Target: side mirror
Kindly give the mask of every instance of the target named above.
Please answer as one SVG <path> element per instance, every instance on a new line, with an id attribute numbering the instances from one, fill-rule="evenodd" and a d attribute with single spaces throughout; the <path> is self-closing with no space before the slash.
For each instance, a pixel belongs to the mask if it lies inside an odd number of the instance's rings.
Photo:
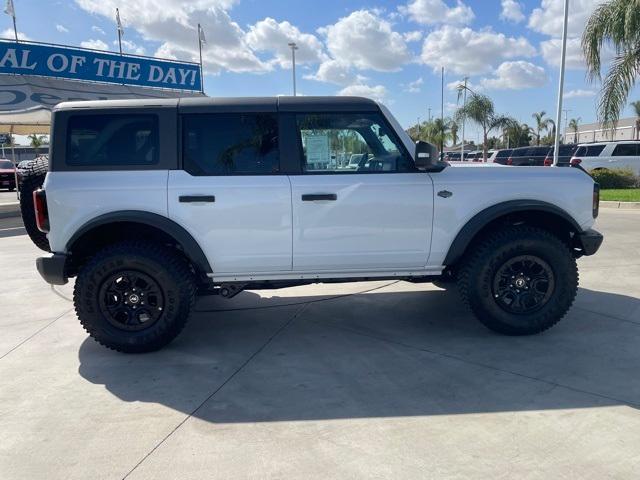
<path id="1" fill-rule="evenodd" d="M 416 141 L 415 160 L 415 165 L 419 170 L 434 171 L 440 171 L 448 165 L 444 162 L 440 162 L 438 158 L 438 151 L 435 145 L 422 141 Z"/>

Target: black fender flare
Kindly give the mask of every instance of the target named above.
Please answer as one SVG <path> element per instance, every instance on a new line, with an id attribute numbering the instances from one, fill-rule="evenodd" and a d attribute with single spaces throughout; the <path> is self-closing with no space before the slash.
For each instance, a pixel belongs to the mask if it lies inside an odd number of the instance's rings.
<path id="1" fill-rule="evenodd" d="M 129 210 L 111 212 L 101 215 L 91 220 L 78 229 L 68 241 L 65 248 L 67 252 L 71 251 L 72 247 L 77 240 L 95 228 L 113 223 L 126 222 L 142 224 L 159 229 L 177 241 L 182 247 L 186 256 L 201 272 L 208 273 L 212 273 L 212 269 L 203 251 L 198 243 L 187 230 L 174 221 L 161 215 L 144 211 Z"/>
<path id="2" fill-rule="evenodd" d="M 525 212 L 541 212 L 553 214 L 565 221 L 578 233 L 582 232 L 581 227 L 571 215 L 561 208 L 547 202 L 536 200 L 523 200 L 508 201 L 496 204 L 483 210 L 478 213 L 467 222 L 457 234 L 449 249 L 444 261 L 444 265 L 450 266 L 460 259 L 466 250 L 472 240 L 486 225 L 499 218 L 512 213 Z"/>

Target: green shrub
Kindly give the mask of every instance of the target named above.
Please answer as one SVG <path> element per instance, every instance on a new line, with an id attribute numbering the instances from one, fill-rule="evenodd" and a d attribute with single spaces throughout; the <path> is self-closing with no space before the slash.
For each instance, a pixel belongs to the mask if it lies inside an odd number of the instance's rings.
<path id="1" fill-rule="evenodd" d="M 630 168 L 617 168 L 613 169 L 596 169 L 589 172 L 597 183 L 599 183 L 601 189 L 619 189 L 634 188 L 640 186 L 640 179 Z"/>

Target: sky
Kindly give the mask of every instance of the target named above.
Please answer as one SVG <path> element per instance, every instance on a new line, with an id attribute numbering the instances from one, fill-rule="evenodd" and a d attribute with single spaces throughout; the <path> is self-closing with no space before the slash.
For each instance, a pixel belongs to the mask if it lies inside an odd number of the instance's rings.
<path id="1" fill-rule="evenodd" d="M 14 0 L 19 34 L 24 39 L 117 51 L 115 8 L 119 7 L 124 29 L 124 51 L 137 54 L 198 61 L 197 24 L 201 22 L 206 39 L 204 47 L 205 92 L 210 96 L 255 96 L 286 95 L 292 92 L 291 53 L 287 44 L 293 40 L 297 45 L 297 89 L 301 95 L 361 95 L 383 101 L 406 128 L 431 114 L 440 115 L 441 67 L 445 68 L 445 117 L 454 113 L 458 101 L 455 86 L 467 75 L 470 87 L 489 95 L 496 103 L 496 111 L 532 125 L 532 112 L 544 111 L 555 118 L 562 25 L 563 0 L 113 0 Z M 565 106 L 568 118 L 580 118 L 580 124 L 595 121 L 599 83 L 588 82 L 580 49 L 580 34 L 589 15 L 602 0 L 571 0 L 565 93 Z M 13 38 L 10 15 L 2 15 L 2 37 Z M 479 139 L 479 129 L 469 126 L 466 138 Z M 628 108 L 622 116 L 632 116 Z"/>

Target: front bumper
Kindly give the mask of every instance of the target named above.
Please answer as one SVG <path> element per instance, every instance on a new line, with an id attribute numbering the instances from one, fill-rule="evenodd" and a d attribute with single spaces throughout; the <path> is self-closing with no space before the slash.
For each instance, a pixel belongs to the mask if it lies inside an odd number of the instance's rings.
<path id="1" fill-rule="evenodd" d="M 64 254 L 60 254 L 54 253 L 53 255 L 36 258 L 36 264 L 37 270 L 46 282 L 55 285 L 63 285 L 68 282 L 68 278 L 66 275 L 66 267 L 68 256 Z"/>
<path id="2" fill-rule="evenodd" d="M 603 235 L 597 231 L 592 229 L 588 229 L 580 233 L 576 236 L 576 240 L 577 244 L 583 255 L 588 256 L 592 255 L 596 253 L 600 247 L 603 241 Z"/>

